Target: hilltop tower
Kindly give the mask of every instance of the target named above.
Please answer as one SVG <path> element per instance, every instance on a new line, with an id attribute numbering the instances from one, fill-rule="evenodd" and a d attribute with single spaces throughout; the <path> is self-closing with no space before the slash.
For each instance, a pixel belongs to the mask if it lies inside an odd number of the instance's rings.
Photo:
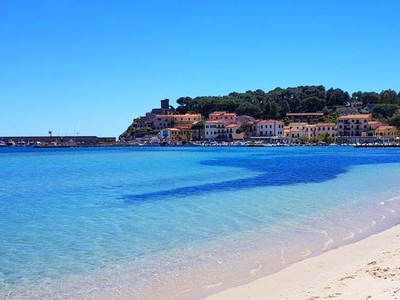
<path id="1" fill-rule="evenodd" d="M 161 109 L 163 109 L 168 110 L 170 106 L 169 103 L 169 99 L 163 99 L 165 100 L 161 100 Z"/>

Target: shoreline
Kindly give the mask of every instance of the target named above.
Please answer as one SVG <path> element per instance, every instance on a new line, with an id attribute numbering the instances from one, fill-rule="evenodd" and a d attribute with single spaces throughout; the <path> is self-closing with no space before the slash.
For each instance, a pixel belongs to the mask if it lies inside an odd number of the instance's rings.
<path id="1" fill-rule="evenodd" d="M 293 264 L 273 274 L 256 279 L 248 283 L 220 291 L 216 291 L 212 294 L 204 297 L 199 295 L 190 297 L 182 297 L 182 299 L 225 300 L 231 299 L 288 300 L 349 299 L 400 299 L 400 224 L 356 242 L 339 247 L 314 257 L 308 258 Z"/>

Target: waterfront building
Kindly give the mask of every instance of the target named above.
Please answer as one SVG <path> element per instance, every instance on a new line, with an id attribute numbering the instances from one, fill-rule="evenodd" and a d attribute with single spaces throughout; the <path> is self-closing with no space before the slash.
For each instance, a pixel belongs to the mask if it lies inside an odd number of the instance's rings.
<path id="1" fill-rule="evenodd" d="M 190 128 L 180 127 L 182 128 L 166 128 L 161 130 L 160 133 L 160 139 L 174 142 L 183 141 L 188 141 L 192 140 L 193 134 L 193 130 Z"/>
<path id="2" fill-rule="evenodd" d="M 272 137 L 283 136 L 284 134 L 284 124 L 282 121 L 272 120 L 260 120 L 255 123 L 256 130 L 256 136 L 259 137 Z"/>
<path id="3" fill-rule="evenodd" d="M 368 136 L 372 136 L 376 134 L 374 134 L 376 129 L 381 126 L 386 125 L 381 122 L 377 121 L 369 121 L 368 124 Z"/>
<path id="4" fill-rule="evenodd" d="M 228 113 L 224 111 L 217 111 L 209 114 L 209 119 L 205 121 L 204 128 L 204 134 L 205 140 L 214 141 L 225 141 L 240 140 L 244 138 L 244 133 L 236 133 L 242 123 L 238 122 L 238 118 L 236 113 Z"/>
<path id="5" fill-rule="evenodd" d="M 227 131 L 226 124 L 222 121 L 215 121 L 207 120 L 204 125 L 205 129 L 204 130 L 205 136 L 205 140 L 213 141 L 220 140 L 229 140 L 229 135 Z M 230 136 L 231 139 L 233 137 L 231 136 Z"/>
<path id="6" fill-rule="evenodd" d="M 307 137 L 312 140 L 316 139 L 320 136 L 324 136 L 328 137 L 335 138 L 337 134 L 337 124 L 335 123 L 318 123 L 316 124 L 310 124 L 306 126 Z"/>
<path id="7" fill-rule="evenodd" d="M 396 138 L 398 135 L 398 131 L 395 126 L 391 126 L 383 125 L 384 126 L 380 126 L 374 130 L 374 132 L 375 136 L 380 137 L 382 137 L 392 139 L 396 139 Z"/>
<path id="8" fill-rule="evenodd" d="M 237 130 L 240 128 L 241 124 L 239 123 L 234 123 L 227 125 L 226 128 L 228 139 L 229 140 L 243 140 L 244 136 L 244 132 L 240 133 L 237 133 Z"/>
<path id="9" fill-rule="evenodd" d="M 373 120 L 371 114 L 359 114 L 357 115 L 348 115 L 339 117 L 337 123 L 338 137 L 367 137 L 369 130 L 369 122 Z"/>
<path id="10" fill-rule="evenodd" d="M 156 115 L 154 119 L 152 128 L 156 130 L 159 130 L 167 128 L 172 128 L 182 126 L 190 126 L 199 121 L 202 119 L 201 114 L 173 114 L 171 115 Z"/>
<path id="11" fill-rule="evenodd" d="M 298 122 L 294 123 L 290 123 L 289 126 L 290 135 L 289 136 L 290 139 L 296 139 L 303 138 L 307 137 L 307 129 L 308 123 L 302 122 Z"/>

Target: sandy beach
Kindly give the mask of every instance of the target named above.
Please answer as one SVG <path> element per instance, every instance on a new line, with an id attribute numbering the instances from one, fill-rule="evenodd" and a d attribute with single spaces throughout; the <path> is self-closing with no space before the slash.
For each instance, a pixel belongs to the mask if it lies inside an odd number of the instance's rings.
<path id="1" fill-rule="evenodd" d="M 204 298 L 208 300 L 256 299 L 271 300 L 314 300 L 327 299 L 376 300 L 400 299 L 400 225 L 352 244 L 341 247 L 325 253 L 319 256 L 307 259 L 292 265 L 277 273 L 256 280 L 244 285 L 228 289 Z"/>

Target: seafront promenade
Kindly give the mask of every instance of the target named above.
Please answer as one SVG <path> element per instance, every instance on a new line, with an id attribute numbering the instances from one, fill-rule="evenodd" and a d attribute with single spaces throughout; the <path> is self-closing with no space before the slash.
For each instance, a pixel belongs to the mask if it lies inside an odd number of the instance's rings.
<path id="1" fill-rule="evenodd" d="M 357 148 L 400 148 L 400 143 L 328 143 L 312 143 L 314 142 L 304 143 L 295 142 L 297 143 L 285 142 L 267 143 L 260 141 L 246 141 L 224 142 L 195 141 L 183 142 L 168 142 L 159 140 L 137 141 L 131 141 L 125 142 L 117 141 L 107 138 L 109 140 L 100 140 L 96 138 L 90 141 L 79 141 L 79 142 L 70 140 L 63 142 L 42 142 L 38 141 L 32 142 L 32 139 L 20 139 L 18 143 L 8 141 L 7 143 L 0 139 L 0 147 L 19 147 L 48 148 L 54 148 L 99 147 L 284 147 L 307 146 L 349 146 Z"/>

